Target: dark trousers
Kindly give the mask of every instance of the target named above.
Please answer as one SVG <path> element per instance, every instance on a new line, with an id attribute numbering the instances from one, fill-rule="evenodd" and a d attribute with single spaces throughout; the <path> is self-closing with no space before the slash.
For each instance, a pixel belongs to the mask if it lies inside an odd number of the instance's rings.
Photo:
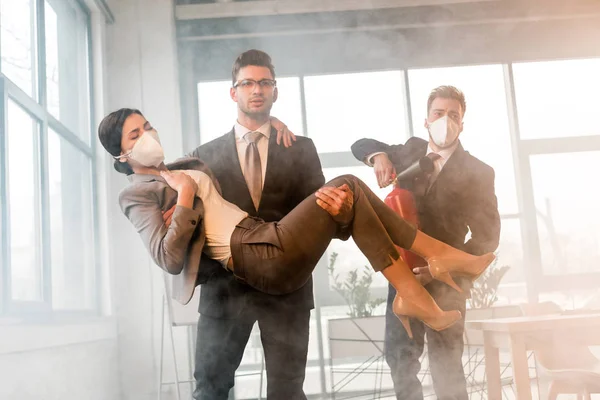
<path id="1" fill-rule="evenodd" d="M 244 219 L 236 228 L 231 238 L 231 245 L 234 274 L 249 285 L 265 293 L 276 295 L 290 293 L 302 287 L 310 277 L 314 268 L 338 230 L 338 226 L 331 216 L 316 203 L 316 198 L 314 194 L 304 200 L 280 221 L 268 223 L 249 218 Z M 397 259 L 399 255 L 395 245 L 408 249 L 411 247 L 416 235 L 416 228 L 400 217 L 374 194 L 363 181 L 351 175 L 336 177 L 325 186 L 339 186 L 346 183 L 352 191 L 354 201 L 352 213 L 351 229 L 352 237 L 361 251 L 367 258 L 375 271 L 380 271 L 391 264 L 390 255 Z"/>
<path id="2" fill-rule="evenodd" d="M 306 400 L 303 388 L 308 347 L 310 310 L 279 309 L 267 310 L 257 307 L 249 306 L 235 319 L 222 319 L 201 315 L 199 320 L 195 369 L 196 389 L 193 395 L 194 400 L 226 400 L 230 389 L 234 386 L 235 371 L 239 366 L 254 323 L 258 322 L 265 356 L 267 383 L 267 399 L 272 400 Z"/>
<path id="3" fill-rule="evenodd" d="M 410 339 L 400 322 L 392 311 L 392 305 L 396 292 L 394 288 L 389 286 L 386 316 L 385 349 L 386 360 L 390 368 L 397 400 L 423 400 L 423 390 L 418 376 L 421 366 L 419 359 L 423 353 L 425 335 L 427 335 L 428 356 L 434 390 L 438 399 L 443 400 L 467 400 L 468 398 L 462 360 L 464 345 L 464 318 L 466 307 L 466 297 L 443 283 L 434 280 L 425 287 L 443 310 L 458 310 L 464 315 L 462 319 L 447 329 L 437 332 L 427 327 L 419 320 L 411 318 L 410 322 L 414 339 Z"/>

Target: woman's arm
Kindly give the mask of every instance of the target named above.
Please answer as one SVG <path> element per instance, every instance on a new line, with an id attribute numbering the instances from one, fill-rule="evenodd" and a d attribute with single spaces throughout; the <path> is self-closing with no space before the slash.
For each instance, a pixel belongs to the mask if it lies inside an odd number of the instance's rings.
<path id="1" fill-rule="evenodd" d="M 184 266 L 189 245 L 198 226 L 201 222 L 202 216 L 200 212 L 193 209 L 194 194 L 190 195 L 187 189 L 179 192 L 177 203 L 170 226 L 166 226 L 163 220 L 162 212 L 156 196 L 150 191 L 142 191 L 137 184 L 124 190 L 120 196 L 120 204 L 123 212 L 135 227 L 155 263 L 170 274 L 179 274 Z"/>

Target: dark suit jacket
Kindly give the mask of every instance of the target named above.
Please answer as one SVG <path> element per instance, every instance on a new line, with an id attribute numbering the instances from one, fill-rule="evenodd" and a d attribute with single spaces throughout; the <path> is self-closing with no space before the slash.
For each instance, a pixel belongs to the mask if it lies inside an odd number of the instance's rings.
<path id="1" fill-rule="evenodd" d="M 190 156 L 199 158 L 208 165 L 220 183 L 223 197 L 247 212 L 268 222 L 280 220 L 304 199 L 324 184 L 324 178 L 317 153 L 312 140 L 299 136 L 291 148 L 286 148 L 276 144 L 276 131 L 272 129 L 269 144 L 267 167 L 259 209 L 255 209 L 241 169 L 235 142 L 234 130 L 208 143 L 202 145 L 192 152 Z M 267 309 L 274 308 L 310 309 L 314 307 L 312 279 L 301 289 L 288 295 L 276 296 L 267 295 L 237 281 L 231 273 L 221 268 L 214 273 L 202 287 L 199 311 L 206 315 L 223 318 L 234 317 L 244 310 L 246 306 L 252 305 Z"/>
<path id="2" fill-rule="evenodd" d="M 427 193 L 421 197 L 416 197 L 418 210 L 420 229 L 425 233 L 437 239 L 471 254 L 479 255 L 496 250 L 500 234 L 500 220 L 494 188 L 494 172 L 491 167 L 471 155 L 460 144 L 445 165 Z M 419 138 L 411 138 L 403 145 L 390 145 L 371 139 L 362 139 L 352 144 L 352 152 L 357 159 L 364 161 L 368 155 L 378 152 L 385 152 L 399 173 L 426 154 L 428 142 Z M 465 244 L 465 237 L 470 229 L 471 237 Z M 410 182 L 403 187 L 411 190 Z"/>

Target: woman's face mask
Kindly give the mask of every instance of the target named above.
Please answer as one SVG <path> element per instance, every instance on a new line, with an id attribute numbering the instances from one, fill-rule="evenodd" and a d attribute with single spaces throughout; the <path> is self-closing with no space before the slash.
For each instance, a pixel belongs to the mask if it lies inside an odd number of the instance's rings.
<path id="1" fill-rule="evenodd" d="M 127 153 L 114 158 L 119 159 L 125 157 L 131 159 L 144 166 L 149 167 L 158 167 L 164 160 L 164 152 L 159 140 L 158 133 L 154 130 L 150 130 L 144 132 L 141 136 L 135 143 L 132 149 Z"/>
<path id="2" fill-rule="evenodd" d="M 445 116 L 440 118 L 431 123 L 428 128 L 431 137 L 434 143 L 441 148 L 446 148 L 452 145 L 456 140 L 460 132 L 460 128 L 458 124 L 447 116 Z"/>

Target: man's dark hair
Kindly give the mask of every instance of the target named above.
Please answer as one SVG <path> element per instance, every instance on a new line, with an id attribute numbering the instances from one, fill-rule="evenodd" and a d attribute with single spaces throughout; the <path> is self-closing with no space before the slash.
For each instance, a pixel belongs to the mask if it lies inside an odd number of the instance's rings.
<path id="1" fill-rule="evenodd" d="M 121 143 L 123 126 L 127 118 L 133 114 L 143 115 L 138 109 L 122 108 L 107 115 L 101 122 L 98 128 L 98 136 L 101 143 L 108 153 L 115 157 L 121 155 Z M 115 160 L 114 163 L 114 168 L 119 172 L 129 175 L 134 173 L 132 169 L 128 163 Z"/>
<path id="2" fill-rule="evenodd" d="M 268 54 L 262 51 L 254 49 L 251 49 L 239 55 L 235 61 L 233 65 L 232 72 L 232 85 L 236 83 L 238 74 L 241 69 L 248 66 L 257 66 L 264 67 L 268 68 L 274 80 L 275 78 L 275 72 L 274 67 L 272 63 L 271 58 Z"/>

